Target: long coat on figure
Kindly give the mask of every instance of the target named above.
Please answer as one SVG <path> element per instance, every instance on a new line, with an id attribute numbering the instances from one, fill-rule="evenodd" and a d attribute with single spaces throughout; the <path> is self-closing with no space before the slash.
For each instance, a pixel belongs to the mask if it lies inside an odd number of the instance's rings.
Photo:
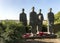
<path id="1" fill-rule="evenodd" d="M 22 9 L 22 13 L 20 15 L 20 22 L 22 22 L 25 27 L 27 24 L 27 18 L 25 12 L 24 14 L 24 9 Z"/>
<path id="2" fill-rule="evenodd" d="M 32 27 L 31 32 L 34 34 L 36 34 L 37 28 L 37 14 L 34 10 L 34 6 L 32 9 L 32 12 L 30 12 L 30 26 Z"/>
<path id="3" fill-rule="evenodd" d="M 52 12 L 52 8 L 50 8 L 50 12 L 48 14 L 48 28 L 51 35 L 53 33 L 54 23 L 54 13 Z"/>
<path id="4" fill-rule="evenodd" d="M 24 14 L 24 9 L 22 9 L 22 13 L 20 13 L 20 17 L 19 18 L 21 23 L 22 21 L 22 25 L 23 24 L 25 28 L 23 29 L 25 29 L 25 33 L 29 32 L 28 31 L 26 25 L 27 27 L 27 18 L 25 12 Z"/>
<path id="5" fill-rule="evenodd" d="M 44 18 L 42 13 L 41 12 L 41 8 L 40 11 L 38 15 L 38 24 L 37 22 L 38 26 L 38 31 L 41 32 L 42 30 L 42 28 L 43 24 L 42 26 Z"/>

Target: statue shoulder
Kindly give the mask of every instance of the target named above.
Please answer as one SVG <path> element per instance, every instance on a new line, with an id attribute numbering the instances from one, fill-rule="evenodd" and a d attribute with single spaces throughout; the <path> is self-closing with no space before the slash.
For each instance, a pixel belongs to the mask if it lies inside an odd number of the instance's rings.
<path id="1" fill-rule="evenodd" d="M 48 14 L 55 14 L 53 12 L 49 12 Z"/>
<path id="2" fill-rule="evenodd" d="M 34 12 L 30 12 L 30 14 L 36 13 L 35 10 Z"/>
<path id="3" fill-rule="evenodd" d="M 26 13 L 20 13 L 20 15 L 26 15 Z"/>

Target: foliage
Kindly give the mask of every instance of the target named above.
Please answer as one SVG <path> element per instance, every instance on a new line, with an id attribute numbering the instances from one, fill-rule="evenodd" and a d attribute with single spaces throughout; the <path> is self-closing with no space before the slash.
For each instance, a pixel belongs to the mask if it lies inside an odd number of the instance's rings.
<path id="1" fill-rule="evenodd" d="M 60 13 L 59 11 L 56 15 L 55 13 L 55 24 L 58 23 L 60 23 Z"/>
<path id="2" fill-rule="evenodd" d="M 60 31 L 56 33 L 58 38 L 60 38 Z"/>
<path id="3" fill-rule="evenodd" d="M 22 23 L 18 23 L 10 21 L 3 21 L 5 22 L 1 22 L 0 25 L 0 34 L 3 39 L 4 39 L 4 43 L 19 43 L 23 41 L 24 39 L 23 40 L 22 36 L 25 32 L 25 28 Z"/>
<path id="4" fill-rule="evenodd" d="M 60 11 L 56 14 L 55 15 L 55 22 L 54 29 L 56 30 L 54 30 L 58 37 L 60 38 Z"/>

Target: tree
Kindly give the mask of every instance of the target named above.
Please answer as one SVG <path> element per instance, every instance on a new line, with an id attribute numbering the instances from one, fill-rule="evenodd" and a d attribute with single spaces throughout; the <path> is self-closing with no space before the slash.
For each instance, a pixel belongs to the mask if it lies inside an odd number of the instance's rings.
<path id="1" fill-rule="evenodd" d="M 56 15 L 55 13 L 55 23 L 60 23 L 60 13 L 59 11 Z"/>

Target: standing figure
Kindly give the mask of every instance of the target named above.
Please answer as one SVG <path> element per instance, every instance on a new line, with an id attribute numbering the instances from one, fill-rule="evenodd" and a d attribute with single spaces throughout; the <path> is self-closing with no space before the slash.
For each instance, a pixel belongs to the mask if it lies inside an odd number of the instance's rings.
<path id="1" fill-rule="evenodd" d="M 41 32 L 42 32 L 42 26 L 44 18 L 42 13 L 41 12 L 41 8 L 40 11 L 38 15 L 38 31 Z"/>
<path id="2" fill-rule="evenodd" d="M 27 24 L 27 18 L 25 12 L 24 14 L 24 9 L 22 9 L 22 13 L 20 15 L 20 22 L 22 22 L 25 27 Z"/>
<path id="3" fill-rule="evenodd" d="M 53 33 L 53 29 L 54 21 L 54 13 L 52 12 L 52 8 L 50 8 L 50 12 L 48 14 L 48 28 L 51 35 Z"/>
<path id="4" fill-rule="evenodd" d="M 32 7 L 32 12 L 30 12 L 30 26 L 32 27 L 31 32 L 34 34 L 36 34 L 37 28 L 37 14 L 34 10 L 34 7 Z"/>
<path id="5" fill-rule="evenodd" d="M 21 22 L 22 22 L 25 27 L 26 31 L 28 30 L 26 29 L 27 23 L 27 18 L 25 12 L 24 14 L 24 9 L 22 9 L 22 13 L 20 13 L 20 19 L 19 17 L 20 21 Z"/>

